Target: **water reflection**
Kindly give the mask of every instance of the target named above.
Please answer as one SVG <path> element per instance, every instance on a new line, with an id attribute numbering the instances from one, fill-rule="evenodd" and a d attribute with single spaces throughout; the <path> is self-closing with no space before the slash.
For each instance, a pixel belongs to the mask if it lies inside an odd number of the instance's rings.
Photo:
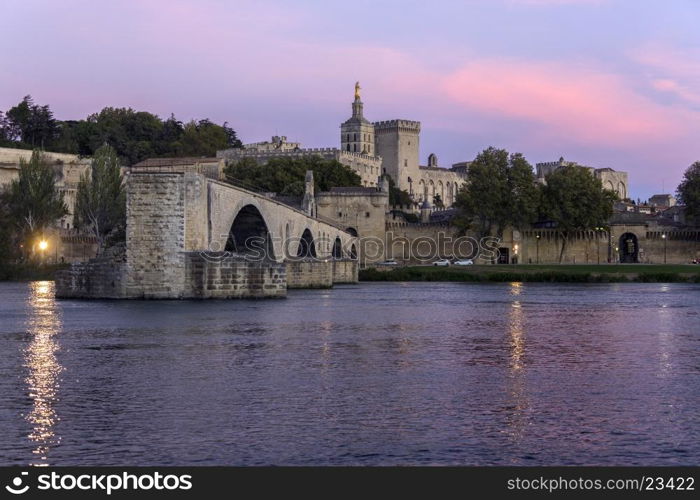
<path id="1" fill-rule="evenodd" d="M 26 419 L 33 428 L 27 437 L 34 445 L 32 452 L 36 457 L 30 465 L 49 466 L 47 459 L 50 449 L 60 443 L 60 437 L 55 434 L 55 425 L 58 419 L 54 405 L 58 399 L 59 377 L 62 368 L 56 357 L 59 346 L 54 337 L 60 331 L 61 325 L 60 315 L 55 300 L 54 283 L 49 281 L 30 283 L 30 293 L 27 300 L 28 318 L 26 326 L 31 341 L 24 351 L 24 365 L 29 372 L 26 378 L 27 390 L 32 401 L 32 408 Z"/>
<path id="2" fill-rule="evenodd" d="M 509 372 L 507 394 L 509 412 L 507 418 L 509 436 L 515 440 L 522 440 L 527 424 L 527 411 L 529 407 L 523 359 L 525 348 L 525 341 L 522 304 L 520 298 L 522 291 L 522 283 L 516 282 L 510 284 L 509 294 L 512 298 L 508 314 L 509 358 Z"/>

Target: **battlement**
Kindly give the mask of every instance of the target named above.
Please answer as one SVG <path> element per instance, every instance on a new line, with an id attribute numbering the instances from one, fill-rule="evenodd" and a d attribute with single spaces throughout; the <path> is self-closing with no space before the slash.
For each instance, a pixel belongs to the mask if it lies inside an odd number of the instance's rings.
<path id="1" fill-rule="evenodd" d="M 340 156 L 349 156 L 366 160 L 376 161 L 381 163 L 381 156 L 370 155 L 366 153 L 356 152 L 352 152 L 340 150 Z"/>
<path id="2" fill-rule="evenodd" d="M 388 130 L 397 129 L 407 131 L 420 132 L 421 125 L 419 121 L 406 120 L 402 119 L 397 119 L 393 120 L 389 120 L 374 122 L 375 132 L 380 132 L 384 130 Z"/>
<path id="3" fill-rule="evenodd" d="M 303 148 L 291 150 L 271 150 L 267 151 L 239 149 L 237 148 L 217 151 L 217 157 L 226 159 L 246 157 L 256 158 L 289 157 L 297 157 L 313 155 L 328 156 L 335 155 L 341 151 L 337 148 L 329 147 L 323 148 Z"/>

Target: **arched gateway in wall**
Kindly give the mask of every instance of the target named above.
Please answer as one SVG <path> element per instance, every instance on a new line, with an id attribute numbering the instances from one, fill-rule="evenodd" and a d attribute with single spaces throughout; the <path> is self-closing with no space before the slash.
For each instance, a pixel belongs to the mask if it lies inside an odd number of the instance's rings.
<path id="1" fill-rule="evenodd" d="M 637 236 L 634 233 L 628 232 L 622 235 L 619 240 L 619 257 L 620 263 L 639 263 L 639 245 Z"/>

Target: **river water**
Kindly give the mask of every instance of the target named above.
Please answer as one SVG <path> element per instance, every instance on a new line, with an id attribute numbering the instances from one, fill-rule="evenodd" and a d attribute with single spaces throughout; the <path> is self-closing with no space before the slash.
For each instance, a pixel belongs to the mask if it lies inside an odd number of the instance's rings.
<path id="1" fill-rule="evenodd" d="M 700 460 L 700 285 L 683 284 L 526 284 L 370 283 L 319 291 L 290 291 L 288 299 L 253 301 L 55 301 L 52 282 L 0 283 L 0 465 L 346 465 L 439 464 L 474 465 L 696 465 Z"/>

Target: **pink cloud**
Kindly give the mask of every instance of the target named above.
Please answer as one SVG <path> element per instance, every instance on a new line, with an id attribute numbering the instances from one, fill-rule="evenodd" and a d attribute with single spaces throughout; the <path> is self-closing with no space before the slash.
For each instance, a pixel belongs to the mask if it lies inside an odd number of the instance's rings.
<path id="1" fill-rule="evenodd" d="M 651 86 L 658 91 L 672 94 L 689 104 L 700 105 L 700 92 L 694 89 L 700 88 L 700 50 L 672 48 L 658 45 L 650 45 L 636 51 L 631 55 L 635 61 L 645 66 L 649 75 Z"/>
<path id="2" fill-rule="evenodd" d="M 652 81 L 652 86 L 658 91 L 671 93 L 683 100 L 692 103 L 700 104 L 700 94 L 692 91 L 687 87 L 672 79 L 657 79 Z"/>
<path id="3" fill-rule="evenodd" d="M 565 137 L 579 143 L 593 142 L 602 145 L 627 145 L 668 140 L 683 133 L 674 116 L 668 109 L 633 91 L 620 76 L 573 65 L 499 60 L 483 60 L 471 63 L 444 79 L 443 87 L 447 95 L 456 102 L 468 108 L 509 118 L 525 120 L 543 127 L 555 137 Z"/>

